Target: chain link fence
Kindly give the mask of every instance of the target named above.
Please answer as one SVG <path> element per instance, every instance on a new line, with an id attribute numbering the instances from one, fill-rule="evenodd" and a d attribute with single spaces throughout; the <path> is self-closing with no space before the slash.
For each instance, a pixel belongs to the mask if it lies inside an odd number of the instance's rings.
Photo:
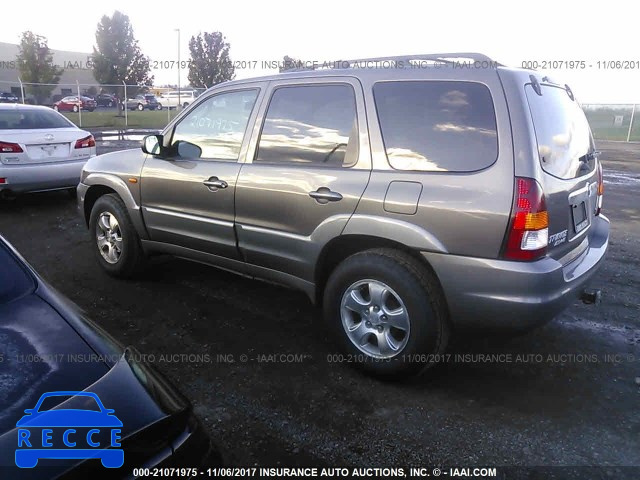
<path id="1" fill-rule="evenodd" d="M 49 84 L 22 82 L 19 78 L 17 82 L 0 81 L 0 92 L 13 93 L 19 103 L 49 106 L 57 110 L 79 127 L 95 129 L 108 128 L 124 129 L 128 128 L 163 129 L 187 103 L 167 94 L 176 90 L 170 87 L 145 87 L 136 85 L 118 84 L 78 83 L 72 84 Z"/>

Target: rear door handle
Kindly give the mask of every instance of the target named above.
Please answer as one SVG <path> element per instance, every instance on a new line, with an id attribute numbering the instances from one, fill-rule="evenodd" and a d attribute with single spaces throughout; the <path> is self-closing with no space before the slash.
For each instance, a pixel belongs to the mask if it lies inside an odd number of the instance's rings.
<path id="1" fill-rule="evenodd" d="M 217 179 L 219 178 L 214 176 L 203 182 L 204 185 L 211 191 L 215 191 L 218 189 L 223 189 L 228 187 L 228 183 L 223 180 Z"/>
<path id="2" fill-rule="evenodd" d="M 309 192 L 309 196 L 315 199 L 318 203 L 322 204 L 326 204 L 329 202 L 334 202 L 342 200 L 343 197 L 340 193 L 331 191 L 328 187 L 320 187 L 315 191 Z"/>

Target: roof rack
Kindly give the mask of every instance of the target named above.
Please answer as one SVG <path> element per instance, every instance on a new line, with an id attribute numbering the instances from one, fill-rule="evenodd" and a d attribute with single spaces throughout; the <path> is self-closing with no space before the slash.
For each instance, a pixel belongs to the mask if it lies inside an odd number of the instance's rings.
<path id="1" fill-rule="evenodd" d="M 483 54 L 470 52 L 463 53 L 447 53 L 425 54 L 405 55 L 399 56 L 377 57 L 355 59 L 326 62 L 327 66 L 321 65 L 317 67 L 305 67 L 290 69 L 289 71 L 305 71 L 320 69 L 342 69 L 353 68 L 353 64 L 369 63 L 392 62 L 429 61 L 436 63 L 453 64 L 466 61 L 483 62 L 487 62 L 494 67 L 498 67 L 503 65 Z"/>

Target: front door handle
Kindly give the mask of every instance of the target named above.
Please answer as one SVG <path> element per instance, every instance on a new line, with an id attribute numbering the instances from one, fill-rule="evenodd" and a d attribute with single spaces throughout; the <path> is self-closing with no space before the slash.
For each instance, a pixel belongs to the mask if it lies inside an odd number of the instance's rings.
<path id="1" fill-rule="evenodd" d="M 215 191 L 218 189 L 223 189 L 228 187 L 228 183 L 223 180 L 217 179 L 219 178 L 214 176 L 203 182 L 204 185 L 211 191 Z"/>
<path id="2" fill-rule="evenodd" d="M 326 204 L 329 202 L 334 202 L 342 200 L 343 197 L 340 193 L 331 191 L 328 187 L 320 187 L 315 191 L 309 192 L 309 196 L 315 199 L 318 203 L 322 204 Z"/>

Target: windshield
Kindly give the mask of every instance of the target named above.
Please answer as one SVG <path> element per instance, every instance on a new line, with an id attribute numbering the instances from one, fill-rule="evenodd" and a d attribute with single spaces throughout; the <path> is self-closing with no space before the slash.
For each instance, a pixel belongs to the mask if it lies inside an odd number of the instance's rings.
<path id="1" fill-rule="evenodd" d="M 541 166 L 545 172 L 562 179 L 572 179 L 588 174 L 595 169 L 594 146 L 590 128 L 583 111 L 577 101 L 571 99 L 566 89 L 561 87 L 545 85 L 541 86 L 542 95 L 538 95 L 530 84 L 525 89 L 535 129 Z"/>
<path id="2" fill-rule="evenodd" d="M 22 109 L 10 110 L 0 110 L 0 130 L 35 129 L 41 129 L 64 128 L 74 127 L 74 125 L 61 115 L 49 109 L 36 109 L 32 110 Z"/>

